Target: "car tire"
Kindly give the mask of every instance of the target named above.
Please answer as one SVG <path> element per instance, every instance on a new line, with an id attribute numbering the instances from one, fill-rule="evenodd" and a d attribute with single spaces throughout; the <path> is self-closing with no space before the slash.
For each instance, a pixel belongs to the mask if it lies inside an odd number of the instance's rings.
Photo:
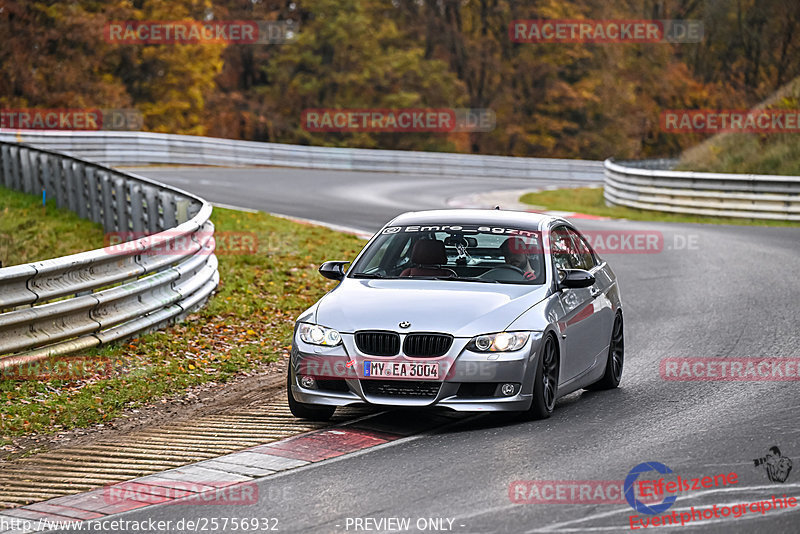
<path id="1" fill-rule="evenodd" d="M 619 311 L 616 315 L 612 329 L 604 375 L 596 382 L 584 389 L 593 391 L 613 389 L 617 387 L 620 382 L 624 364 L 624 325 L 622 315 Z"/>
<path id="2" fill-rule="evenodd" d="M 537 420 L 549 418 L 552 414 L 557 396 L 559 369 L 559 357 L 557 340 L 549 333 L 543 342 L 540 356 L 537 360 L 537 365 L 535 374 L 532 404 L 526 415 L 528 419 Z"/>
<path id="3" fill-rule="evenodd" d="M 333 415 L 336 408 L 328 406 L 316 406 L 296 401 L 293 396 L 291 386 L 291 365 L 287 372 L 287 394 L 289 407 L 291 412 L 295 417 L 315 421 L 328 421 Z"/>

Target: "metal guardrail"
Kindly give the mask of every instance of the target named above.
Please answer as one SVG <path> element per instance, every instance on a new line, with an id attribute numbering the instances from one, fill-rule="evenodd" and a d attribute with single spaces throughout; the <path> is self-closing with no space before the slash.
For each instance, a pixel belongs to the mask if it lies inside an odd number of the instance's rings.
<path id="1" fill-rule="evenodd" d="M 607 204 L 650 210 L 698 215 L 743 218 L 800 221 L 800 177 L 790 176 L 688 172 L 668 170 L 675 164 L 675 160 L 654 160 L 643 162 L 615 162 L 612 158 L 604 161 L 605 173 L 604 197 Z"/>
<path id="2" fill-rule="evenodd" d="M 131 233 L 139 238 L 122 245 L 12 267 L 0 268 L 0 355 L 11 355 L 0 358 L 0 369 L 21 363 L 84 349 L 150 331 L 181 318 L 203 305 L 219 282 L 210 204 L 194 195 L 145 178 L 56 152 L 0 141 L 0 186 L 38 195 L 44 190 L 58 205 L 103 225 L 106 232 Z"/>
<path id="3" fill-rule="evenodd" d="M 67 153 L 109 165 L 178 164 L 230 166 L 254 166 L 261 165 L 318 169 L 406 173 L 432 175 L 476 177 L 531 178 L 572 181 L 602 181 L 603 165 L 598 161 L 548 159 L 427 152 L 319 147 L 256 142 L 194 136 L 141 132 L 85 131 L 14 131 L 6 129 L 0 131 L 0 140 L 23 142 L 27 144 Z"/>

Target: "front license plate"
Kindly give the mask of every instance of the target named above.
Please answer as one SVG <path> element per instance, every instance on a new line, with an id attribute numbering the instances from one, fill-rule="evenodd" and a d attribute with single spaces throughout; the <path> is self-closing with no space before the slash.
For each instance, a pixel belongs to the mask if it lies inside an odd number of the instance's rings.
<path id="1" fill-rule="evenodd" d="M 403 377 L 421 379 L 423 380 L 428 379 L 433 380 L 438 379 L 438 362 L 384 362 L 364 361 L 364 377 Z"/>

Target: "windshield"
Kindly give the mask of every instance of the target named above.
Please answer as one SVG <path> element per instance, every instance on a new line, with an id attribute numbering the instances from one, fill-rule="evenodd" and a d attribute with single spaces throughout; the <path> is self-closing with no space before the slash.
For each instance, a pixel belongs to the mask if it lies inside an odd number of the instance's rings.
<path id="1" fill-rule="evenodd" d="M 352 278 L 443 279 L 458 281 L 492 283 L 541 284 L 545 283 L 545 275 L 540 233 L 534 230 L 516 227 L 505 227 L 474 225 L 430 224 L 426 225 L 393 226 L 383 229 L 380 235 L 373 241 L 348 274 Z"/>

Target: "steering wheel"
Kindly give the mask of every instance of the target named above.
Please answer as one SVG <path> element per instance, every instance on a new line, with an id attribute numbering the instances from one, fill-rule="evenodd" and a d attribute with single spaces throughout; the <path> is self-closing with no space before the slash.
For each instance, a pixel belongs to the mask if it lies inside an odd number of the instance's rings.
<path id="1" fill-rule="evenodd" d="M 524 277 L 525 273 L 521 268 L 511 265 L 507 264 L 503 264 L 492 268 L 489 272 L 500 269 L 509 269 L 515 271 Z"/>
<path id="2" fill-rule="evenodd" d="M 505 269 L 513 271 L 519 274 L 522 279 L 525 279 L 525 271 L 515 266 L 506 264 L 502 264 L 497 266 L 482 274 L 480 278 L 492 279 L 492 273 Z"/>

